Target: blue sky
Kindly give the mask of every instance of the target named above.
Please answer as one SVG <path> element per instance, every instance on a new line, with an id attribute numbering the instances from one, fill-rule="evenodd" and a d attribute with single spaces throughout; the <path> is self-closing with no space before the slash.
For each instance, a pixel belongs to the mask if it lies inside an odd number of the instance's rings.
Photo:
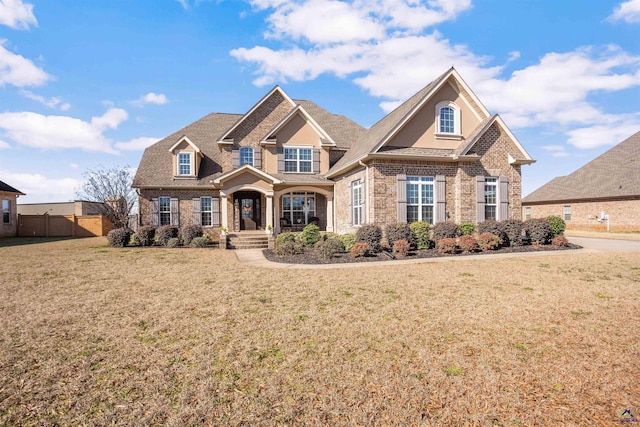
<path id="1" fill-rule="evenodd" d="M 523 167 L 523 194 L 527 194 L 557 175 L 567 175 L 640 129 L 640 0 L 551 0 L 365 0 L 347 1 L 325 0 L 108 0 L 0 0 L 0 179 L 28 194 L 19 203 L 73 200 L 86 170 L 104 166 L 138 166 L 143 148 L 211 112 L 244 113 L 274 85 L 279 83 L 293 99 L 310 99 L 331 112 L 346 115 L 367 128 L 453 64 L 491 112 L 499 114 L 538 163 Z"/>

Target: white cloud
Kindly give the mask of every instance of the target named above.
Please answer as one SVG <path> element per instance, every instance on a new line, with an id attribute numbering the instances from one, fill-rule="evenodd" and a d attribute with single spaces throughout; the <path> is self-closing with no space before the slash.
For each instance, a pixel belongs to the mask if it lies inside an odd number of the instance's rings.
<path id="1" fill-rule="evenodd" d="M 28 3 L 24 4 L 22 0 L 0 0 L 0 25 L 4 25 L 14 29 L 28 29 L 30 25 L 37 26 L 38 24 L 33 12 L 33 5 Z"/>
<path id="2" fill-rule="evenodd" d="M 79 168 L 79 164 L 75 163 L 70 163 L 69 166 L 73 169 L 77 169 Z"/>
<path id="3" fill-rule="evenodd" d="M 130 102 L 135 105 L 140 107 L 149 104 L 153 104 L 162 105 L 168 103 L 169 101 L 165 94 L 158 94 L 150 92 L 145 95 L 143 95 L 138 99 Z"/>
<path id="4" fill-rule="evenodd" d="M 554 157 L 558 158 L 569 157 L 570 155 L 565 149 L 563 146 L 559 145 L 547 145 L 545 146 L 541 146 L 542 149 L 546 151 L 550 152 L 551 156 Z"/>
<path id="5" fill-rule="evenodd" d="M 29 173 L 14 173 L 4 170 L 0 170 L 0 176 L 14 187 L 26 194 L 18 199 L 18 204 L 29 203 L 37 203 L 52 202 L 71 201 L 75 199 L 75 191 L 81 186 L 82 181 L 72 178 L 53 178 L 37 173 L 33 174 Z"/>
<path id="6" fill-rule="evenodd" d="M 70 103 L 64 102 L 60 97 L 54 97 L 47 99 L 43 96 L 37 95 L 30 91 L 22 89 L 20 92 L 22 95 L 37 102 L 41 103 L 41 104 L 51 108 L 58 108 L 62 111 L 68 111 L 71 107 Z"/>
<path id="7" fill-rule="evenodd" d="M 10 146 L 7 142 L 0 140 L 0 149 L 9 149 L 10 147 Z"/>
<path id="8" fill-rule="evenodd" d="M 9 84 L 17 87 L 34 86 L 39 86 L 45 84 L 51 77 L 41 69 L 36 66 L 29 60 L 20 55 L 11 52 L 4 47 L 6 40 L 0 39 L 0 87 Z"/>
<path id="9" fill-rule="evenodd" d="M 622 119 L 618 116 L 605 116 L 604 123 L 575 129 L 568 132 L 568 143 L 580 149 L 589 149 L 604 146 L 614 145 L 626 139 L 640 130 L 640 118 L 631 116 L 624 116 Z"/>
<path id="10" fill-rule="evenodd" d="M 608 18 L 609 21 L 617 21 L 622 20 L 628 23 L 640 23 L 640 0 L 629 0 L 618 5 L 614 10 L 612 14 Z"/>
<path id="11" fill-rule="evenodd" d="M 126 142 L 118 142 L 114 145 L 117 149 L 125 151 L 141 151 L 160 140 L 160 138 L 143 137 L 139 137 Z"/>
<path id="12" fill-rule="evenodd" d="M 79 149 L 90 152 L 102 152 L 116 154 L 111 141 L 103 135 L 104 130 L 117 128 L 119 124 L 128 118 L 127 111 L 111 107 L 103 116 L 92 118 L 90 122 L 66 116 L 47 116 L 31 112 L 16 112 L 0 113 L 0 131 L 4 131 L 3 134 L 16 143 L 31 147 L 45 149 Z"/>

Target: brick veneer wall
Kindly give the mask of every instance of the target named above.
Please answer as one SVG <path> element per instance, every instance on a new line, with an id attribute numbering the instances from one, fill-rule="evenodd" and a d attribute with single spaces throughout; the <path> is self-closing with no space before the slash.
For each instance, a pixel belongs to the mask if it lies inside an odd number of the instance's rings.
<path id="1" fill-rule="evenodd" d="M 200 197 L 219 197 L 219 190 L 203 189 L 201 190 L 143 190 L 140 191 L 139 202 L 139 212 L 142 225 L 147 225 L 151 224 L 151 199 L 163 196 L 175 198 L 179 199 L 179 225 L 181 226 L 193 224 L 193 198 Z"/>
<path id="2" fill-rule="evenodd" d="M 531 207 L 531 218 L 543 218 L 552 215 L 563 217 L 563 210 L 564 206 L 571 206 L 571 220 L 566 221 L 567 229 L 590 230 L 606 230 L 607 226 L 606 221 L 599 222 L 594 219 L 589 220 L 589 217 L 600 217 L 603 211 L 610 217 L 609 226 L 610 231 L 640 231 L 640 197 L 635 199 L 621 200 L 591 200 L 576 202 L 556 203 L 541 205 L 523 205 L 522 212 L 522 218 L 525 219 L 525 212 L 527 207 Z"/>
<path id="3" fill-rule="evenodd" d="M 364 189 L 365 205 L 363 215 L 366 221 L 369 215 L 369 205 L 367 202 L 367 194 L 371 189 L 368 185 L 371 179 L 368 179 L 365 168 L 360 167 L 350 172 L 350 174 L 344 176 L 337 180 L 334 187 L 335 201 L 336 232 L 341 234 L 348 233 L 355 233 L 358 228 L 352 226 L 350 222 L 350 214 L 349 209 L 351 196 L 350 191 L 352 182 L 359 179 L 363 181 L 364 185 Z"/>
<path id="4" fill-rule="evenodd" d="M 16 194 L 12 193 L 6 193 L 0 193 L 0 210 L 2 206 L 1 200 L 9 200 L 10 206 L 10 224 L 4 224 L 2 216 L 2 212 L 0 212 L 0 237 L 13 237 L 17 236 L 17 215 Z"/>

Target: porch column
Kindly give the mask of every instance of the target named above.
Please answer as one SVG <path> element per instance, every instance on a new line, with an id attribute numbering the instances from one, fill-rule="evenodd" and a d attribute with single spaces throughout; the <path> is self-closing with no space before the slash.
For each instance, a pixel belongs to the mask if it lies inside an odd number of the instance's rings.
<path id="1" fill-rule="evenodd" d="M 274 212 L 273 211 L 273 194 L 266 194 L 266 230 L 268 234 L 269 232 L 269 228 L 273 229 L 274 224 L 273 223 Z"/>
<path id="2" fill-rule="evenodd" d="M 276 235 L 280 233 L 281 232 L 280 219 L 281 215 L 280 210 L 280 204 L 279 200 L 280 198 L 280 194 L 275 192 L 274 196 L 276 200 L 276 202 L 274 206 L 273 204 L 273 209 L 274 213 L 273 217 L 275 220 L 274 230 Z"/>
<path id="3" fill-rule="evenodd" d="M 326 196 L 327 200 L 327 218 L 326 231 L 329 232 L 333 232 L 334 230 L 334 211 L 333 194 Z"/>
<path id="4" fill-rule="evenodd" d="M 228 220 L 227 198 L 227 194 L 221 191 L 220 192 L 220 213 L 221 217 L 220 219 L 221 227 L 225 227 L 227 231 L 229 231 Z"/>

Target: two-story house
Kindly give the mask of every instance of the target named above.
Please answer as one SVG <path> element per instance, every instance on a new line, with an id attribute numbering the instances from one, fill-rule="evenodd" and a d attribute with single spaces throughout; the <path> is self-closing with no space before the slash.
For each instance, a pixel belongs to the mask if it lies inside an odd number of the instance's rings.
<path id="1" fill-rule="evenodd" d="M 326 231 L 353 232 L 365 222 L 383 225 L 401 222 L 426 221 L 433 223 L 447 220 L 477 222 L 487 219 L 521 218 L 521 165 L 535 162 L 497 114 L 492 116 L 455 69 L 451 68 L 370 128 L 365 129 L 346 117 L 330 113 L 312 102 L 292 99 L 277 85 L 244 114 L 210 114 L 145 149 L 133 186 L 138 189 L 141 223 L 146 224 L 197 224 L 215 229 L 223 226 L 232 231 L 274 229 L 277 234 L 283 226 L 301 227 L 313 221 Z"/>

